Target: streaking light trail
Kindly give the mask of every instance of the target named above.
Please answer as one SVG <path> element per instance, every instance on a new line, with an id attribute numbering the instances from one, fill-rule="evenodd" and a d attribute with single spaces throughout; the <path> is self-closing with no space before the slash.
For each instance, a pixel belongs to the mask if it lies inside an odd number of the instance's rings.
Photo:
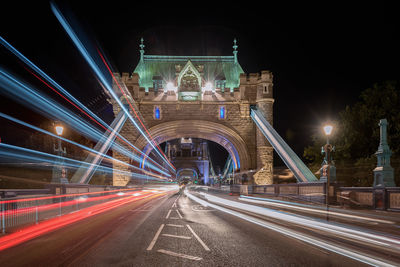
<path id="1" fill-rule="evenodd" d="M 100 81 L 113 97 L 115 101 L 119 104 L 120 108 L 126 113 L 129 119 L 132 123 L 139 131 L 143 135 L 146 140 L 153 148 L 156 152 L 167 165 L 171 167 L 174 172 L 176 168 L 169 162 L 165 155 L 163 155 L 160 149 L 154 145 L 154 140 L 150 140 L 145 133 L 144 133 L 135 120 L 130 114 L 114 91 L 110 84 L 105 77 L 98 66 L 95 61 L 77 35 L 70 25 L 58 9 L 55 4 L 51 2 L 51 8 L 54 14 L 59 21 L 62 26 L 80 52 L 94 72 Z M 128 103 L 129 103 L 129 99 L 127 99 L 126 94 L 121 90 Z M 142 122 L 134 109 L 132 109 L 135 113 L 139 121 Z M 142 123 L 141 123 L 146 131 L 148 132 Z M 106 63 L 103 57 L 103 63 Z M 118 83 L 117 83 L 120 89 L 121 89 Z"/>
<path id="2" fill-rule="evenodd" d="M 36 162 L 46 162 L 52 164 L 57 165 L 60 159 L 64 161 L 62 165 L 74 168 L 91 168 L 94 164 L 89 163 L 72 159 L 43 152 L 29 149 L 21 147 L 11 145 L 3 143 L 0 143 L 0 156 L 3 156 L 7 158 L 11 158 L 21 160 L 26 160 Z M 130 176 L 141 179 L 155 179 L 154 177 L 150 177 L 142 174 L 128 172 L 103 166 L 97 166 L 98 170 L 108 173 L 118 173 Z"/>
<path id="3" fill-rule="evenodd" d="M 162 193 L 156 194 L 152 193 L 148 193 L 138 196 L 126 195 L 121 199 L 114 200 L 92 206 L 73 213 L 67 214 L 66 215 L 48 220 L 33 226 L 27 227 L 17 232 L 4 236 L 0 238 L 0 251 L 4 250 L 32 239 L 44 234 L 48 233 L 66 226 L 70 224 L 90 217 L 98 214 L 103 213 L 129 203 L 153 196 L 159 196 L 164 194 Z"/>
<path id="4" fill-rule="evenodd" d="M 124 96 L 132 111 L 134 111 L 135 114 L 137 118 L 148 135 L 149 135 L 150 139 L 156 147 L 157 147 L 156 152 L 159 151 L 166 160 L 169 166 L 171 166 L 175 171 L 176 169 L 175 168 L 170 162 L 166 156 L 162 151 L 161 149 L 151 136 L 147 129 L 144 125 L 142 121 L 137 113 L 135 109 L 132 105 L 127 96 L 125 92 L 121 87 L 114 75 L 103 56 L 100 52 L 101 51 L 97 50 L 103 62 L 106 66 L 109 72 L 113 79 L 116 83 L 121 92 Z M 147 155 L 144 155 L 144 158 L 147 158 Z M 152 145 L 153 149 L 155 147 L 150 143 Z M 144 166 L 144 164 L 141 165 Z"/>
<path id="5" fill-rule="evenodd" d="M 340 211 L 334 212 L 335 208 L 331 208 L 328 212 L 324 206 L 320 208 L 310 205 L 303 204 L 284 201 L 280 200 L 260 198 L 256 197 L 244 196 L 240 196 L 239 200 L 255 203 L 262 204 L 266 204 L 272 206 L 281 207 L 296 210 L 305 211 L 313 213 L 326 214 L 342 217 L 364 221 L 369 221 L 381 223 L 391 224 L 395 224 L 395 222 L 381 219 L 367 217 L 354 214 L 347 214 L 342 211 L 338 212 Z"/>
<path id="6" fill-rule="evenodd" d="M 38 92 L 31 87 L 19 81 L 0 67 L 0 87 L 4 88 L 3 93 L 7 93 L 21 103 L 37 110 L 41 113 L 52 119 L 62 120 L 64 122 L 68 124 L 77 131 L 90 139 L 97 141 L 105 139 L 102 133 L 88 123 L 84 122 L 81 118 L 64 108 L 48 97 Z M 127 156 L 135 161 L 140 162 L 141 158 L 137 155 L 131 152 L 122 146 L 115 142 L 113 144 L 113 149 Z M 149 163 L 150 168 L 162 172 L 160 169 Z"/>
<path id="7" fill-rule="evenodd" d="M 16 56 L 23 62 L 40 75 L 40 76 L 48 82 L 46 82 L 36 75 L 30 71 L 29 72 L 48 87 L 55 92 L 65 100 L 76 108 L 88 117 L 97 124 L 107 131 L 111 132 L 113 129 L 102 120 L 85 106 L 70 94 L 61 86 L 50 77 L 32 62 L 10 44 L 6 40 L 0 36 L 0 43 L 10 51 Z M 141 154 L 144 153 L 133 145 L 127 140 L 118 133 L 117 134 L 117 138 Z M 163 167 L 151 159 L 152 163 L 158 165 L 161 169 Z M 55 88 L 51 87 L 52 84 Z M 62 94 L 59 92 L 61 90 Z"/>
<path id="8" fill-rule="evenodd" d="M 387 261 L 359 253 L 359 252 L 340 245 L 332 244 L 320 239 L 306 235 L 302 233 L 286 228 L 276 224 L 270 223 L 266 221 L 238 212 L 209 202 L 197 197 L 185 190 L 185 195 L 203 206 L 210 207 L 232 215 L 255 224 L 272 230 L 282 234 L 286 236 L 300 240 L 304 242 L 320 248 L 326 250 L 342 255 L 367 264 L 374 266 L 384 266 L 391 267 L 395 266 Z M 226 206 L 237 208 L 235 203 L 232 207 L 231 201 L 216 197 L 212 202 L 222 204 Z M 206 197 L 212 197 L 211 195 L 205 194 Z M 248 206 L 257 208 L 256 206 L 246 205 Z M 314 221 L 309 220 L 311 224 Z"/>
<path id="9" fill-rule="evenodd" d="M 108 155 L 99 152 L 86 146 L 82 145 L 78 143 L 52 133 L 35 126 L 29 124 L 17 119 L 0 112 L 0 117 L 2 117 L 9 120 L 29 128 L 40 132 L 58 139 L 60 139 L 65 142 L 69 143 L 91 152 L 97 155 L 99 155 L 112 161 L 115 161 L 122 164 L 140 171 L 141 169 L 135 166 L 131 165 L 127 163 L 114 158 Z M 158 170 L 167 176 L 171 176 L 169 174 L 160 170 Z M 154 174 L 148 171 L 148 175 L 153 176 L 154 176 Z M 98 166 L 97 163 L 96 166 Z"/>

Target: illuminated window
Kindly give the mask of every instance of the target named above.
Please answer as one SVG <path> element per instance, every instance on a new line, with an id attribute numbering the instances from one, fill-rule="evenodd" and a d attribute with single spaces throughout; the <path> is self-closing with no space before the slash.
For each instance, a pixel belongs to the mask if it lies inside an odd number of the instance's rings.
<path id="1" fill-rule="evenodd" d="M 161 119 L 161 111 L 159 106 L 155 106 L 154 109 L 154 115 L 153 113 L 154 119 L 159 120 Z"/>
<path id="2" fill-rule="evenodd" d="M 220 106 L 219 109 L 219 119 L 225 119 L 226 117 L 226 110 L 225 106 Z"/>
<path id="3" fill-rule="evenodd" d="M 155 92 L 156 90 L 156 92 L 164 88 L 164 84 L 163 80 L 159 79 L 155 79 L 157 80 L 153 80 L 153 86 Z"/>
<path id="4" fill-rule="evenodd" d="M 226 81 L 224 80 L 216 80 L 215 83 L 215 88 L 218 88 L 222 90 L 222 91 L 224 90 L 226 85 Z"/>

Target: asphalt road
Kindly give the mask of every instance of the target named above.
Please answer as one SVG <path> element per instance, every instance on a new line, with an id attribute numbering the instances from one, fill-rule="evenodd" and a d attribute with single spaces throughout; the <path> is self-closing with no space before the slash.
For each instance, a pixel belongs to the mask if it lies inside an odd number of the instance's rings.
<path id="1" fill-rule="evenodd" d="M 355 266 L 362 266 L 362 263 L 286 236 L 212 208 L 202 206 L 183 195 L 170 193 L 166 195 L 150 198 L 127 204 L 105 213 L 99 214 L 0 252 L 1 266 Z"/>

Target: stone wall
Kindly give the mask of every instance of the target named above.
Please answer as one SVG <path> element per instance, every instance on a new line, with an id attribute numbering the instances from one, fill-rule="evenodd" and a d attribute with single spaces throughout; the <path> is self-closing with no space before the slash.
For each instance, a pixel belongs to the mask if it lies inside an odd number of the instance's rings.
<path id="1" fill-rule="evenodd" d="M 259 170 L 254 177 L 257 184 L 272 184 L 273 170 L 273 149 L 264 136 L 257 130 L 255 125 L 250 116 L 250 105 L 257 105 L 262 110 L 268 121 L 272 124 L 273 113 L 272 82 L 272 74 L 266 70 L 258 74 L 241 75 L 240 79 L 241 83 L 239 88 L 235 88 L 234 92 L 220 92 L 213 96 L 213 101 L 159 101 L 161 92 L 154 92 L 151 87 L 148 93 L 144 93 L 144 88 L 139 88 L 137 73 L 131 76 L 124 74 L 120 77 L 120 81 L 126 85 L 127 91 L 132 99 L 130 100 L 139 111 L 147 129 L 149 129 L 161 123 L 173 122 L 179 120 L 200 120 L 217 123 L 231 129 L 243 139 L 251 162 L 247 169 L 242 169 L 239 171 L 245 171 L 253 169 Z M 125 125 L 120 133 L 125 137 L 133 144 L 140 136 L 138 132 L 130 121 Z M 129 178 L 119 175 L 114 175 L 114 185 L 122 185 Z M 225 106 L 226 114 L 225 119 L 219 118 L 219 110 L 221 106 Z M 156 107 L 160 110 L 160 119 L 154 118 L 154 111 Z M 115 153 L 118 159 L 125 161 L 128 160 L 125 156 Z M 115 115 L 119 110 L 117 104 L 113 103 Z M 182 136 L 177 130 L 175 138 L 187 137 L 191 136 Z M 125 167 L 115 164 L 114 167 L 123 168 Z"/>

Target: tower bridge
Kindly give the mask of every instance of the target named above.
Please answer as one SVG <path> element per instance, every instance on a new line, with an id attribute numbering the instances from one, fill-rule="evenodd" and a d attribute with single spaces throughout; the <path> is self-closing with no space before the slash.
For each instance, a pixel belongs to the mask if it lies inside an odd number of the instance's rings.
<path id="1" fill-rule="evenodd" d="M 94 49 L 71 18 L 62 14 L 55 3 L 51 2 L 51 9 L 110 98 L 115 117 L 110 126 L 0 36 L 0 44 L 25 64 L 25 68 L 61 98 L 70 104 L 60 103 L 34 84 L 30 84 L 2 66 L 0 70 L 0 92 L 41 115 L 61 121 L 74 131 L 97 143 L 93 148 L 62 136 L 63 126 L 56 124 L 56 134 L 0 112 L 1 120 L 25 127 L 57 140 L 56 155 L 16 145 L 0 142 L 1 171 L 1 185 L 34 182 L 39 189 L 0 189 L 0 261 L 3 266 L 53 266 L 66 265 L 83 266 L 114 265 L 155 266 L 165 262 L 168 266 L 197 265 L 238 265 L 242 266 L 289 265 L 299 262 L 308 266 L 332 265 L 353 266 L 360 263 L 375 266 L 400 266 L 399 216 L 393 212 L 400 211 L 400 189 L 395 187 L 393 169 L 390 165 L 391 152 L 387 140 L 387 119 L 380 120 L 380 143 L 377 153 L 378 165 L 374 170 L 374 187 L 344 187 L 337 183 L 332 157 L 332 146 L 328 141 L 324 148 L 325 155 L 319 183 L 316 178 L 273 128 L 273 74 L 264 69 L 257 73 L 245 73 L 239 63 L 237 45 L 234 40 L 232 55 L 223 56 L 194 56 L 146 55 L 143 39 L 140 44 L 140 60 L 132 73 L 113 73 L 100 49 Z M 175 183 L 169 184 L 165 179 L 190 180 L 206 183 L 217 177 L 209 148 L 213 141 L 227 150 L 227 162 L 219 161 L 218 177 L 246 181 L 260 186 L 188 186 L 183 190 Z M 273 181 L 273 149 L 278 154 L 300 184 L 270 185 Z M 113 175 L 113 185 L 88 184 L 96 172 Z M 61 141 L 77 147 L 85 160 L 67 156 Z M 52 184 L 42 182 L 49 176 L 46 167 L 54 170 Z M 25 179 L 29 172 L 37 172 L 38 179 Z M 148 181 L 139 185 L 125 186 L 132 182 Z M 17 175 L 7 174 L 15 168 Z M 66 168 L 71 178 L 68 182 Z M 111 161 L 114 168 L 107 166 Z"/>
<path id="2" fill-rule="evenodd" d="M 246 74 L 239 63 L 236 40 L 234 40 L 233 54 L 229 56 L 191 56 L 147 55 L 144 50 L 143 38 L 140 45 L 140 59 L 133 73 L 113 74 L 125 85 L 131 104 L 136 106 L 150 135 L 157 145 L 179 138 L 198 138 L 215 142 L 224 147 L 232 158 L 234 170 L 244 172 L 252 170 L 257 170 L 252 178 L 255 184 L 271 184 L 273 180 L 273 148 L 253 121 L 250 114 L 251 106 L 255 106 L 272 126 L 273 120 L 273 76 L 270 71 L 264 70 L 259 73 Z M 153 148 L 128 120 L 121 130 L 121 135 L 125 136 L 129 141 L 148 155 Z M 131 177 L 115 173 L 113 177 L 113 185 L 126 185 Z M 114 153 L 114 157 L 128 163 L 128 158 L 122 154 Z M 114 168 L 129 171 L 127 167 L 118 163 L 114 163 Z M 120 107 L 114 100 L 113 104 L 115 116 L 120 112 Z"/>

